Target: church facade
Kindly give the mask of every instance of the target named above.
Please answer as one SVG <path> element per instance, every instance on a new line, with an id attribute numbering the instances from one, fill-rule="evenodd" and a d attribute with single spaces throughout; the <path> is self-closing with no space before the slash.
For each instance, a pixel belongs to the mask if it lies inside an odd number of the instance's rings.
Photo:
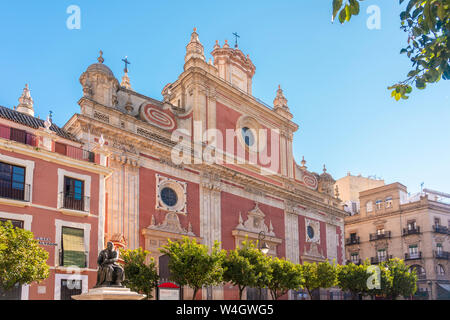
<path id="1" fill-rule="evenodd" d="M 80 78 L 84 93 L 79 102 L 81 112 L 73 116 L 64 126 L 65 130 L 87 144 L 96 145 L 108 154 L 107 167 L 113 171 L 105 183 L 105 201 L 104 238 L 98 241 L 113 241 L 119 246 L 130 248 L 142 247 L 150 251 L 158 262 L 159 249 L 168 239 L 179 239 L 184 236 L 194 237 L 208 246 L 219 240 L 223 249 L 233 249 L 247 237 L 252 240 L 262 239 L 269 247 L 269 254 L 286 258 L 294 262 L 334 260 L 338 263 L 344 262 L 344 215 L 338 197 L 333 189 L 334 179 L 325 171 L 319 174 L 308 171 L 304 159 L 299 166 L 293 158 L 292 140 L 299 126 L 294 123 L 282 89 L 278 88 L 273 106 L 269 106 L 252 96 L 252 78 L 256 69 L 250 59 L 236 46 L 232 49 L 226 40 L 222 48 L 217 41 L 211 53 L 215 61 L 206 61 L 203 46 L 195 29 L 186 48 L 184 70 L 176 80 L 163 88 L 161 102 L 132 90 L 126 67 L 121 83 L 105 64 L 101 53 L 98 62 L 89 66 Z M 228 286 L 201 291 L 199 299 L 232 299 L 237 297 L 237 290 Z"/>

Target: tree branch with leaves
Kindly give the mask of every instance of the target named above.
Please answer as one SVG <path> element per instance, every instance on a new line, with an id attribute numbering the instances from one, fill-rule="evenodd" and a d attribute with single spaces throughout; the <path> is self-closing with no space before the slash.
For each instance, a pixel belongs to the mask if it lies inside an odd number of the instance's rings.
<path id="1" fill-rule="evenodd" d="M 412 70 L 408 72 L 406 79 L 388 87 L 388 90 L 392 90 L 391 96 L 397 100 L 404 99 L 408 99 L 414 84 L 417 89 L 425 89 L 427 84 L 436 83 L 442 79 L 446 80 L 450 80 L 450 0 L 399 0 L 399 5 L 406 4 L 406 6 L 400 14 L 401 25 L 401 29 L 408 34 L 407 46 L 400 51 L 401 54 L 406 54 L 412 63 Z M 364 0 L 333 0 L 333 7 L 332 22 L 337 16 L 341 24 L 350 21 L 351 17 L 360 13 L 360 2 Z"/>

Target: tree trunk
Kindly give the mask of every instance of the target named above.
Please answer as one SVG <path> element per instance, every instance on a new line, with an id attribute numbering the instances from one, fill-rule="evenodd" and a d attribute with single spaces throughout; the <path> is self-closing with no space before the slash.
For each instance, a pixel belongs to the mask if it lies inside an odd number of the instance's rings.
<path id="1" fill-rule="evenodd" d="M 195 300 L 196 296 L 197 293 L 199 289 L 197 288 L 195 288 L 193 292 L 193 295 L 192 300 Z"/>
<path id="2" fill-rule="evenodd" d="M 245 287 L 242 287 L 242 289 L 239 285 L 239 300 L 242 300 L 243 290 L 244 292 Z"/>

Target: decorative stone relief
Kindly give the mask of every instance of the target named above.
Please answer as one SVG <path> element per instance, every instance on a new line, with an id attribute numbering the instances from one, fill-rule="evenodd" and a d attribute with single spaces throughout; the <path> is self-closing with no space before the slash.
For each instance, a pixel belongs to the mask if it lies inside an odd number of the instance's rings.
<path id="1" fill-rule="evenodd" d="M 276 237 L 274 232 L 273 227 L 271 220 L 268 227 L 265 222 L 265 215 L 259 207 L 258 202 L 256 202 L 254 209 L 247 213 L 247 219 L 244 223 L 241 212 L 239 218 L 239 223 L 236 228 L 236 230 L 241 230 L 255 233 L 259 233 L 262 231 L 269 236 Z"/>
<path id="2" fill-rule="evenodd" d="M 320 225 L 319 221 L 312 220 L 308 219 L 305 219 L 306 223 L 305 224 L 305 228 L 306 242 L 309 242 L 313 243 L 320 244 Z"/>
<path id="3" fill-rule="evenodd" d="M 175 180 L 156 174 L 156 183 L 157 187 L 156 194 L 156 209 L 165 210 L 179 214 L 187 214 L 187 183 Z M 161 194 L 165 188 L 173 190 L 169 192 L 175 192 L 176 196 L 176 201 L 172 204 L 165 202 Z"/>
<path id="4" fill-rule="evenodd" d="M 156 225 L 154 216 L 152 216 L 151 223 L 148 229 L 156 230 L 161 231 L 180 234 L 190 236 L 196 236 L 192 231 L 192 226 L 190 222 L 187 230 L 182 227 L 177 214 L 173 212 L 167 212 L 164 221 L 160 224 Z"/>

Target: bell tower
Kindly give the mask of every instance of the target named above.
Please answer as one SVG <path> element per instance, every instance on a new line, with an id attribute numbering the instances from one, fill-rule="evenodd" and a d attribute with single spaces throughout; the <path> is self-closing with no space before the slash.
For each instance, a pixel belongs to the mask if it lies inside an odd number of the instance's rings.
<path id="1" fill-rule="evenodd" d="M 234 49 L 230 47 L 227 40 L 225 40 L 225 44 L 221 48 L 217 40 L 212 52 L 211 53 L 214 58 L 214 66 L 218 69 L 219 77 L 248 94 L 252 94 L 252 78 L 255 73 L 256 68 L 255 67 L 250 59 L 249 55 L 245 56 L 243 52 L 238 48 L 237 41 Z"/>

